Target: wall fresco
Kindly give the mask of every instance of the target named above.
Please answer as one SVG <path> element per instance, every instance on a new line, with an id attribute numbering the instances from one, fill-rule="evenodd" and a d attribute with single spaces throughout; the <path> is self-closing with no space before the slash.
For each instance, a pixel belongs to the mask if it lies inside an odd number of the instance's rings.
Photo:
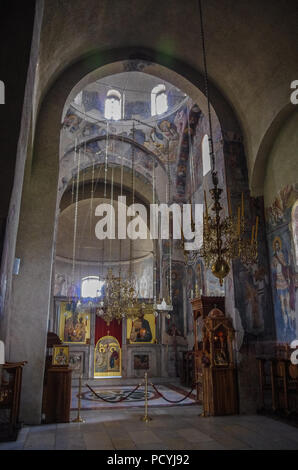
<path id="1" fill-rule="evenodd" d="M 298 184 L 294 185 L 288 185 L 280 191 L 270 207 L 266 208 L 267 228 L 268 245 L 271 269 L 272 290 L 273 296 L 277 341 L 290 342 L 298 337 L 298 269 L 295 248 L 295 242 L 296 232 L 295 230 L 296 222 L 293 218 L 293 208 L 298 199 Z"/>

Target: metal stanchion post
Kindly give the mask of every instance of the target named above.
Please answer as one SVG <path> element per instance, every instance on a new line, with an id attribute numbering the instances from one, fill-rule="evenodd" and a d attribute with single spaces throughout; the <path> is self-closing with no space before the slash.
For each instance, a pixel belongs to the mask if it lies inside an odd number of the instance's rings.
<path id="1" fill-rule="evenodd" d="M 72 422 L 83 423 L 86 421 L 80 416 L 81 404 L 81 398 L 82 380 L 82 373 L 79 378 L 79 392 L 77 396 L 78 396 L 78 411 L 77 416 L 76 418 L 72 420 Z"/>
<path id="2" fill-rule="evenodd" d="M 148 380 L 147 371 L 145 374 L 145 415 L 142 417 L 141 418 L 142 421 L 147 422 L 151 421 L 152 419 L 152 418 L 148 416 Z"/>

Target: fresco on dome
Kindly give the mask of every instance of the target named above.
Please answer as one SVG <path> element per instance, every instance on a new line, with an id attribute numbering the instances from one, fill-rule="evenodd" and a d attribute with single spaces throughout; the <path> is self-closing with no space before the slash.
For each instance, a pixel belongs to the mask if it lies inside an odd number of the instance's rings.
<path id="1" fill-rule="evenodd" d="M 82 121 L 82 119 L 74 112 L 70 109 L 68 110 L 63 123 L 63 128 L 68 132 L 71 134 L 72 134 L 76 133 L 79 129 L 80 128 L 80 124 Z"/>
<path id="2" fill-rule="evenodd" d="M 84 170 L 94 164 L 97 165 L 104 164 L 107 151 L 109 164 L 123 165 L 131 167 L 132 148 L 130 142 L 125 142 L 124 138 L 134 139 L 137 144 L 134 148 L 135 169 L 147 179 L 152 180 L 153 159 L 149 152 L 153 155 L 166 167 L 169 159 L 170 165 L 170 172 L 174 182 L 178 178 L 172 189 L 173 195 L 179 193 L 184 194 L 187 173 L 188 157 L 187 153 L 188 149 L 188 138 L 185 134 L 185 126 L 187 122 L 187 109 L 185 105 L 172 114 L 157 120 L 153 118 L 145 123 L 136 123 L 133 131 L 132 121 L 107 122 L 103 120 L 95 122 L 88 121 L 88 115 L 84 115 L 71 105 L 65 116 L 62 126 L 60 161 L 59 194 L 62 194 L 68 183 L 77 174 L 78 160 L 74 153 L 75 145 L 81 148 L 80 157 L 80 169 Z M 90 109 L 96 109 L 97 102 L 92 94 L 86 98 Z M 194 124 L 192 114 L 199 112 L 195 107 L 190 117 L 190 130 Z M 180 160 L 177 172 L 177 162 L 178 156 Z M 185 149 L 182 153 L 183 141 Z M 108 143 L 105 139 L 108 133 Z"/>
<path id="3" fill-rule="evenodd" d="M 179 128 L 182 132 L 180 142 L 176 176 L 176 186 L 177 196 L 181 198 L 185 197 L 186 193 L 187 171 L 189 163 L 190 147 L 192 144 L 196 129 L 197 124 L 200 117 L 202 113 L 196 104 L 191 109 L 189 113 L 188 120 L 186 114 L 184 121 L 180 116 L 180 123 Z M 182 129 L 182 122 L 184 126 Z"/>

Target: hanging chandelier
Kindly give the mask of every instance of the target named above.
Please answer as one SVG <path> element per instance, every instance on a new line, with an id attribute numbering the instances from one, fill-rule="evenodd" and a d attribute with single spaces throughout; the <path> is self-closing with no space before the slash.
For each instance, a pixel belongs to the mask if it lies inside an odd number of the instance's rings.
<path id="1" fill-rule="evenodd" d="M 135 314 L 135 307 L 138 302 L 138 294 L 130 279 L 123 279 L 119 276 L 114 276 L 111 268 L 109 268 L 107 277 L 105 279 L 103 300 L 100 301 L 99 306 L 96 310 L 96 314 L 100 317 L 109 325 L 112 320 L 116 319 L 119 323 L 124 318 L 132 318 Z"/>
<path id="2" fill-rule="evenodd" d="M 153 302 L 144 302 L 144 299 L 140 299 L 132 264 L 133 254 L 132 239 L 130 239 L 129 260 L 129 268 L 127 273 L 123 273 L 121 269 L 122 259 L 122 244 L 120 238 L 120 255 L 119 272 L 114 276 L 113 271 L 110 267 L 104 276 L 104 259 L 105 247 L 103 242 L 101 261 L 102 265 L 102 272 L 99 278 L 103 286 L 103 292 L 97 291 L 96 297 L 83 299 L 77 295 L 73 297 L 72 302 L 74 311 L 81 313 L 93 312 L 100 318 L 101 318 L 109 325 L 114 319 L 120 323 L 123 319 L 132 319 L 136 318 L 141 314 L 154 314 L 156 317 L 163 313 L 169 320 L 171 311 L 173 310 L 171 293 L 172 289 L 171 283 L 172 265 L 172 246 L 170 246 L 169 253 L 168 290 L 167 303 L 164 298 L 162 301 L 157 302 L 156 289 L 156 258 L 154 255 L 154 289 Z M 73 253 L 72 285 L 74 285 L 76 258 L 76 252 L 78 200 L 81 156 L 81 145 L 78 149 L 77 175 L 73 184 L 72 195 L 75 196 L 75 217 L 74 230 Z M 107 121 L 107 138 L 104 165 L 104 197 L 107 197 L 107 186 L 108 182 L 107 175 L 109 166 L 108 157 L 109 125 Z M 134 204 L 135 198 L 135 162 L 134 147 L 132 144 L 131 171 L 132 204 Z M 95 173 L 95 164 L 93 161 L 92 170 L 91 192 L 90 201 L 91 199 L 90 218 L 92 213 L 95 183 L 94 179 Z M 168 156 L 168 175 L 167 194 L 168 204 L 170 197 L 170 183 L 169 153 Z M 114 188 L 113 167 L 111 167 L 112 171 L 111 182 L 111 197 L 110 202 L 113 207 L 113 196 Z M 120 194 L 123 195 L 123 156 L 121 162 L 121 177 Z M 155 161 L 153 167 L 153 202 L 155 202 Z M 134 142 L 135 127 L 133 123 L 132 139 Z M 77 142 L 75 142 L 75 155 L 77 158 Z M 111 243 L 110 245 L 110 257 L 111 255 Z"/>
<path id="3" fill-rule="evenodd" d="M 206 197 L 206 192 L 204 192 L 205 198 L 205 211 L 203 221 L 203 242 L 202 247 L 199 251 L 199 255 L 203 258 L 207 268 L 211 268 L 213 275 L 219 279 L 221 285 L 223 284 L 223 280 L 228 274 L 230 270 L 230 264 L 233 259 L 239 259 L 243 264 L 248 265 L 256 263 L 258 254 L 257 244 L 258 224 L 258 216 L 256 219 L 256 224 L 252 228 L 251 238 L 246 238 L 246 223 L 244 215 L 244 202 L 242 193 L 242 208 L 238 207 L 237 216 L 233 216 L 229 203 L 229 217 L 223 217 L 219 214 L 223 209 L 220 202 L 221 194 L 223 190 L 218 187 L 218 181 L 216 171 L 212 175 L 212 181 L 214 186 L 210 191 L 214 203 L 211 209 L 214 213 L 213 217 L 209 215 Z"/>
<path id="4" fill-rule="evenodd" d="M 100 303 L 99 308 L 96 309 L 96 314 L 101 318 L 109 325 L 112 320 L 116 320 L 120 323 L 122 319 L 134 317 L 139 304 L 136 286 L 132 271 L 132 240 L 130 240 L 129 272 L 127 278 L 123 278 L 121 270 L 121 265 L 122 241 L 120 238 L 120 263 L 118 276 L 115 276 L 111 268 L 109 268 L 106 278 L 104 280 L 104 296 Z M 135 195 L 134 166 L 135 162 L 134 153 L 134 147 L 132 144 L 132 153 L 131 162 L 132 166 L 131 171 L 132 178 L 131 182 L 132 192 L 132 199 L 134 204 Z M 120 187 L 121 197 L 123 194 L 123 157 L 121 163 L 121 189 Z M 111 190 L 111 205 L 113 205 L 113 171 L 112 169 Z M 107 147 L 106 149 L 105 168 L 107 169 L 108 165 L 108 158 Z M 105 173 L 105 194 L 106 196 L 107 176 L 107 171 Z M 133 141 L 135 132 L 134 123 L 133 125 Z M 110 246 L 110 256 L 111 254 L 111 244 Z"/>
<path id="5" fill-rule="evenodd" d="M 211 208 L 212 214 L 208 214 L 208 207 L 206 193 L 204 190 L 204 197 L 205 209 L 203 221 L 203 242 L 202 247 L 199 251 L 199 255 L 203 258 L 206 266 L 211 269 L 213 275 L 219 279 L 221 286 L 223 283 L 223 279 L 229 274 L 231 261 L 238 258 L 244 265 L 250 265 L 257 262 L 258 252 L 257 238 L 258 232 L 258 217 L 256 217 L 256 223 L 252 228 L 251 237 L 246 236 L 247 231 L 246 222 L 244 215 L 244 197 L 242 192 L 241 199 L 241 209 L 239 205 L 237 212 L 237 216 L 233 216 L 231 207 L 230 194 L 228 189 L 228 205 L 229 213 L 228 217 L 222 216 L 221 195 L 224 190 L 218 187 L 218 178 L 215 163 L 214 146 L 212 133 L 211 110 L 209 95 L 209 90 L 206 55 L 201 0 L 199 0 L 200 21 L 202 46 L 204 66 L 205 92 L 207 101 L 209 128 L 209 146 L 211 165 L 211 171 L 213 187 L 209 190 L 213 203 Z"/>

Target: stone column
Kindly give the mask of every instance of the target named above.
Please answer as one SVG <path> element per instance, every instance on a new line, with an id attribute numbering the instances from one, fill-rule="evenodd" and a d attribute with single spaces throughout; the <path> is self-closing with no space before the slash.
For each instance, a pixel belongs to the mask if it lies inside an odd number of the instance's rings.
<path id="1" fill-rule="evenodd" d="M 23 382 L 21 398 L 20 420 L 30 424 L 40 424 L 43 387 L 46 344 L 50 306 L 55 221 L 57 194 L 60 127 L 61 111 L 55 104 L 55 97 L 51 96 L 52 106 L 46 106 L 47 100 L 40 112 L 40 124 L 37 128 L 36 135 L 35 151 L 31 159 L 27 159 L 22 197 L 21 212 L 16 247 L 16 256 L 21 259 L 19 275 L 14 277 L 12 288 L 9 333 L 7 340 L 9 361 L 28 361 L 23 372 Z M 53 148 L 58 151 L 53 155 Z"/>

